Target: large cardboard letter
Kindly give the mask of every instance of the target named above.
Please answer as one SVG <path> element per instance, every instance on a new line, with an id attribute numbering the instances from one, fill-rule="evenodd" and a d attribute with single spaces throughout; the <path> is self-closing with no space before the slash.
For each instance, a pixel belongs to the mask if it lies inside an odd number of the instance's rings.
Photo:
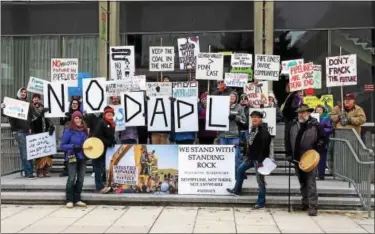
<path id="1" fill-rule="evenodd" d="M 125 124 L 127 127 L 134 126 L 145 126 L 145 118 L 144 114 L 145 110 L 144 101 L 144 93 L 142 92 L 128 92 L 121 96 L 122 100 L 121 102 L 122 102 L 124 106 L 125 114 L 124 112 L 125 118 Z"/>
<path id="2" fill-rule="evenodd" d="M 44 89 L 44 106 L 49 109 L 45 114 L 46 119 L 47 118 L 52 118 L 65 117 L 65 113 L 69 111 L 68 89 L 67 84 L 64 82 L 54 82 L 50 83 L 45 81 L 43 91 Z"/>
<path id="3" fill-rule="evenodd" d="M 175 131 L 176 132 L 194 132 L 198 131 L 198 115 L 197 98 L 195 97 L 189 97 L 187 98 L 179 98 L 175 100 L 174 107 Z"/>
<path id="4" fill-rule="evenodd" d="M 207 104 L 208 110 L 206 113 L 206 130 L 213 131 L 228 131 L 229 129 L 229 124 L 230 102 L 230 97 L 228 96 L 208 96 L 207 99 L 208 100 Z"/>
<path id="5" fill-rule="evenodd" d="M 171 102 L 169 98 L 170 97 L 150 97 L 150 99 L 148 102 L 148 131 L 171 131 Z"/>
<path id="6" fill-rule="evenodd" d="M 91 79 L 86 79 L 82 80 L 83 84 L 83 104 L 84 110 L 88 113 L 98 113 L 103 112 L 105 106 L 107 106 L 107 96 L 105 91 L 106 79 L 104 78 L 93 78 Z"/>

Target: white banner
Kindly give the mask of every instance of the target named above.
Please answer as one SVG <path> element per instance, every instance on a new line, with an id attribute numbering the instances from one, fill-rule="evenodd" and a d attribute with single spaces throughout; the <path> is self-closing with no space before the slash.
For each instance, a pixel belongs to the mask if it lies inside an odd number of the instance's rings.
<path id="1" fill-rule="evenodd" d="M 47 118 L 56 118 L 65 117 L 65 113 L 69 111 L 69 106 L 68 87 L 65 82 L 53 82 L 49 83 L 44 83 L 44 93 L 43 97 L 44 99 L 43 104 L 44 102 L 44 107 L 49 109 L 45 114 L 46 119 Z"/>
<path id="2" fill-rule="evenodd" d="M 146 125 L 145 120 L 145 106 L 144 93 L 142 92 L 127 92 L 121 96 L 121 102 L 122 104 L 125 108 L 124 112 L 125 126 L 130 127 L 140 126 L 144 126 Z"/>
<path id="3" fill-rule="evenodd" d="M 259 81 L 256 83 L 249 83 L 244 86 L 244 92 L 250 104 L 250 106 L 256 107 L 260 107 L 262 105 L 267 106 L 269 101 L 268 100 L 269 95 L 268 92 L 268 81 Z"/>
<path id="4" fill-rule="evenodd" d="M 83 104 L 84 110 L 88 113 L 100 113 L 104 111 L 104 109 L 107 105 L 106 83 L 106 79 L 103 77 L 99 77 L 101 78 L 82 79 L 83 85 Z"/>
<path id="5" fill-rule="evenodd" d="M 147 103 L 148 123 L 148 131 L 150 132 L 161 131 L 171 131 L 171 100 L 167 97 L 150 97 L 150 98 Z"/>
<path id="6" fill-rule="evenodd" d="M 145 75 L 140 75 L 138 76 L 134 76 L 130 79 L 122 81 L 106 81 L 106 93 L 108 97 L 115 96 L 120 96 L 124 94 L 126 92 L 134 92 L 146 90 L 146 79 Z"/>
<path id="7" fill-rule="evenodd" d="M 184 97 L 180 98 L 177 98 L 174 103 L 174 118 L 175 132 L 198 132 L 198 110 L 197 97 Z"/>
<path id="8" fill-rule="evenodd" d="M 115 131 L 124 131 L 126 129 L 125 122 L 124 109 L 124 105 L 111 105 L 111 106 L 114 110 L 115 114 L 114 115 L 114 121 L 116 124 Z"/>
<path id="9" fill-rule="evenodd" d="M 316 89 L 322 89 L 322 80 L 321 76 L 322 72 L 322 66 L 320 65 L 315 65 L 314 63 L 313 69 L 314 69 L 313 73 L 314 81 L 313 81 L 314 83 L 313 88 Z"/>
<path id="10" fill-rule="evenodd" d="M 234 67 L 244 68 L 245 67 L 252 67 L 252 54 L 240 53 L 233 53 L 231 56 L 231 66 Z"/>
<path id="11" fill-rule="evenodd" d="M 254 79 L 259 80 L 264 80 L 275 81 L 279 80 L 280 64 L 280 56 L 278 55 L 259 55 L 258 53 L 255 57 L 254 75 Z"/>
<path id="12" fill-rule="evenodd" d="M 230 102 L 230 97 L 228 96 L 207 96 L 207 101 L 206 120 L 206 124 L 205 129 L 209 131 L 228 131 L 229 129 L 229 124 Z"/>
<path id="13" fill-rule="evenodd" d="M 248 78 L 248 74 L 236 73 L 225 73 L 225 76 L 224 81 L 226 85 L 226 86 L 231 87 L 238 87 L 242 88 L 247 84 Z"/>
<path id="14" fill-rule="evenodd" d="M 135 61 L 134 46 L 116 46 L 114 47 L 110 47 L 110 59 L 111 73 L 110 80 L 125 80 L 129 79 L 134 76 L 135 70 Z"/>
<path id="15" fill-rule="evenodd" d="M 258 111 L 262 113 L 263 115 L 263 123 L 267 123 L 268 127 L 268 130 L 271 135 L 274 136 L 276 135 L 276 108 L 250 108 L 249 110 L 249 114 L 250 114 L 254 111 Z M 251 130 L 252 124 L 251 118 L 249 118 L 249 131 Z"/>
<path id="16" fill-rule="evenodd" d="M 155 47 L 149 47 L 149 57 L 150 55 L 149 62 L 149 70 L 152 71 L 174 71 L 174 55 L 175 57 L 174 51 L 174 47 L 153 46 Z"/>
<path id="17" fill-rule="evenodd" d="M 224 55 L 219 53 L 199 53 L 197 56 L 196 77 L 197 80 L 223 80 Z"/>
<path id="18" fill-rule="evenodd" d="M 179 55 L 180 70 L 182 70 L 195 69 L 196 65 L 196 57 L 197 55 L 200 51 L 199 41 L 199 37 L 197 36 L 190 36 L 192 37 L 182 38 L 178 38 L 177 40 Z"/>
<path id="19" fill-rule="evenodd" d="M 14 118 L 20 119 L 27 120 L 28 116 L 29 109 L 30 107 L 30 103 L 28 102 L 22 101 L 15 99 L 7 97 L 4 97 L 3 103 L 5 104 L 5 108 L 3 108 L 3 114 L 9 117 Z"/>
<path id="20" fill-rule="evenodd" d="M 44 94 L 44 83 L 49 83 L 49 82 L 43 79 L 38 78 L 34 77 L 30 77 L 27 88 L 27 91 L 31 93 L 36 93 L 42 95 Z"/>
<path id="21" fill-rule="evenodd" d="M 289 71 L 289 82 L 290 92 L 299 91 L 299 90 L 303 90 L 314 87 L 314 66 L 312 62 L 308 63 L 307 63 L 291 67 Z"/>
<path id="22" fill-rule="evenodd" d="M 233 145 L 179 145 L 179 157 L 178 161 L 179 167 L 179 179 L 178 183 L 179 189 L 178 194 L 195 194 L 202 195 L 206 194 L 213 195 L 231 195 L 225 190 L 228 188 L 233 188 L 235 183 L 235 149 Z"/>
<path id="23" fill-rule="evenodd" d="M 294 59 L 296 60 L 292 60 L 282 61 L 281 64 L 282 67 L 281 74 L 288 75 L 289 75 L 290 66 L 291 67 L 298 65 L 302 65 L 304 63 L 304 59 Z"/>
<path id="24" fill-rule="evenodd" d="M 350 55 L 345 55 L 333 57 L 326 57 L 326 87 L 344 86 L 357 85 L 357 57 L 355 53 Z"/>
<path id="25" fill-rule="evenodd" d="M 70 87 L 77 87 L 78 85 L 78 59 L 76 58 L 52 58 L 51 61 L 51 82 L 66 82 L 67 86 Z"/>
<path id="26" fill-rule="evenodd" d="M 198 95 L 198 82 L 182 81 L 184 82 L 172 82 L 172 89 L 173 95 L 171 95 L 175 98 L 194 97 L 195 97 L 197 101 Z"/>
<path id="27" fill-rule="evenodd" d="M 148 97 L 171 97 L 172 95 L 172 83 L 170 82 L 147 82 L 146 84 L 147 88 L 146 92 Z"/>
<path id="28" fill-rule="evenodd" d="M 51 137 L 48 132 L 43 133 L 35 134 L 34 134 L 26 136 L 27 159 L 27 160 L 31 160 L 47 156 L 52 156 L 56 154 L 57 152 L 56 141 L 56 137 L 55 132 Z"/>

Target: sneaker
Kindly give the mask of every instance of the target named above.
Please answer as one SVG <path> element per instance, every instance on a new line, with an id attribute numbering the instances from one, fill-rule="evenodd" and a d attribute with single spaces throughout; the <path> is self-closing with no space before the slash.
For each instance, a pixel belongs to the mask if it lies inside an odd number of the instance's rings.
<path id="1" fill-rule="evenodd" d="M 234 195 L 239 195 L 239 193 L 235 192 L 234 189 L 230 189 L 229 188 L 225 189 L 228 190 L 226 191 Z"/>
<path id="2" fill-rule="evenodd" d="M 75 203 L 76 206 L 81 207 L 86 207 L 87 205 L 87 204 L 81 201 L 79 201 Z"/>
<path id="3" fill-rule="evenodd" d="M 32 174 L 25 177 L 28 179 L 35 179 L 36 177 Z"/>
<path id="4" fill-rule="evenodd" d="M 101 195 L 102 194 L 106 194 L 110 192 L 111 191 L 111 187 L 104 187 L 104 188 L 100 190 Z"/>
<path id="5" fill-rule="evenodd" d="M 316 208 L 310 208 L 308 211 L 308 215 L 311 216 L 317 216 L 318 212 Z"/>
<path id="6" fill-rule="evenodd" d="M 260 209 L 265 208 L 265 205 L 261 205 L 257 204 L 254 206 L 254 209 Z"/>
<path id="7" fill-rule="evenodd" d="M 73 208 L 74 206 L 72 202 L 68 202 L 67 204 L 66 202 L 66 208 Z"/>

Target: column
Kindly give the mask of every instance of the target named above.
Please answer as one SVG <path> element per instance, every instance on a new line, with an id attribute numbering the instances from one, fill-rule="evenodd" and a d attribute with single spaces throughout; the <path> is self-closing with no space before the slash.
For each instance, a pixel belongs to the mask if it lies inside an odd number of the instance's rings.
<path id="1" fill-rule="evenodd" d="M 265 18 L 264 22 L 265 44 L 265 49 L 264 54 L 273 54 L 274 36 L 274 1 L 266 1 L 265 6 Z M 269 83 L 268 81 L 269 91 L 273 91 L 273 83 L 271 80 Z"/>
<path id="2" fill-rule="evenodd" d="M 98 2 L 99 12 L 99 16 L 98 14 L 99 20 L 99 76 L 102 77 L 107 77 L 108 80 L 108 68 L 107 70 L 108 64 L 108 48 L 107 44 L 109 43 L 108 40 L 108 26 L 109 6 L 108 8 L 109 2 L 107 1 L 100 1 Z"/>

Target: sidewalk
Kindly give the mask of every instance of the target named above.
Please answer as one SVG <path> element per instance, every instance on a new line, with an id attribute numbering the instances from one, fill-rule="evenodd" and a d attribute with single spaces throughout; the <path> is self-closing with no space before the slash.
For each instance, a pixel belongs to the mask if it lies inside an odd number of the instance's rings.
<path id="1" fill-rule="evenodd" d="M 116 206 L 91 206 L 84 208 L 67 209 L 63 206 L 27 206 L 1 205 L 1 233 L 335 233 L 374 233 L 374 218 L 366 219 L 366 212 L 331 212 L 321 211 L 318 217 L 309 217 L 305 212 L 289 213 L 284 209 L 278 209 L 252 210 L 248 208 L 222 208 L 208 207 L 204 208 L 190 207 L 152 207 L 132 206 L 128 207 Z"/>

